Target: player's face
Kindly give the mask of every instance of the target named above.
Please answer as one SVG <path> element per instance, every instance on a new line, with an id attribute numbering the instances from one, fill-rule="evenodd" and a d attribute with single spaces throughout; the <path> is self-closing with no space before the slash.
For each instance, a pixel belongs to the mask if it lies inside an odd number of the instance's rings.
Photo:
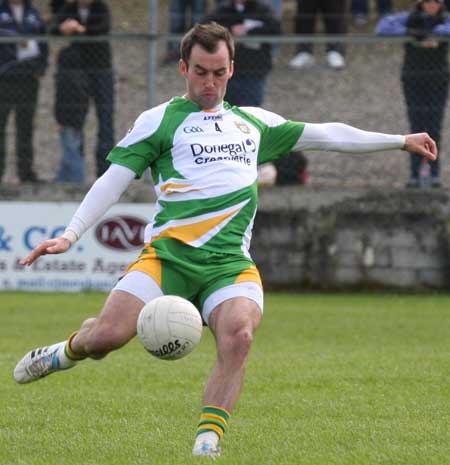
<path id="1" fill-rule="evenodd" d="M 181 74 L 185 77 L 187 86 L 187 97 L 204 109 L 209 109 L 213 108 L 222 101 L 226 92 L 227 82 L 231 78 L 233 71 L 233 64 L 230 59 L 229 52 L 225 42 L 221 41 L 219 44 L 216 52 L 212 53 L 207 52 L 204 48 L 197 44 L 193 46 L 188 64 L 180 59 L 179 66 Z"/>

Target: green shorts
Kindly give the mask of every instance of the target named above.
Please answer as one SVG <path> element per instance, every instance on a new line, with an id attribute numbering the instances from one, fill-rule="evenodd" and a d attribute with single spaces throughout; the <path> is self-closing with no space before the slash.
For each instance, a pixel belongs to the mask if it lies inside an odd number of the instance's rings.
<path id="1" fill-rule="evenodd" d="M 222 296 L 228 298 L 239 296 L 247 297 L 256 301 L 262 310 L 262 286 L 260 275 L 253 261 L 242 254 L 240 255 L 221 254 L 191 247 L 179 241 L 169 238 L 162 238 L 151 244 L 146 244 L 137 260 L 128 267 L 124 277 L 135 271 L 141 272 L 152 278 L 160 290 L 160 294 L 181 296 L 192 302 L 201 311 L 206 322 L 205 313 L 205 302 L 211 301 L 207 310 L 208 316 L 214 307 L 220 303 Z M 119 284 L 115 289 L 126 290 L 142 298 L 144 302 L 151 300 L 152 294 L 142 293 L 125 288 Z M 228 289 L 228 292 L 222 291 L 219 296 L 216 291 Z"/>

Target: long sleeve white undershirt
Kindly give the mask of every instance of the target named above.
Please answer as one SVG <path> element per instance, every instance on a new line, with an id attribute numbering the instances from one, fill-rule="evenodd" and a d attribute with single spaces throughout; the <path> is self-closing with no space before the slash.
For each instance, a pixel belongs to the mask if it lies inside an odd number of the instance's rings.
<path id="1" fill-rule="evenodd" d="M 108 209 L 118 201 L 131 182 L 135 177 L 135 173 L 130 169 L 113 163 L 108 169 L 92 186 L 86 195 L 69 223 L 63 236 L 69 239 L 72 243 L 79 239 L 82 235 L 88 229 L 105 214 Z"/>
<path id="2" fill-rule="evenodd" d="M 306 123 L 302 135 L 292 150 L 318 150 L 354 153 L 364 153 L 403 148 L 405 144 L 405 136 L 385 134 L 365 131 L 340 123 L 332 123 L 316 124 Z M 63 237 L 69 239 L 72 243 L 81 238 L 82 234 L 100 219 L 112 205 L 116 203 L 134 178 L 135 174 L 132 170 L 113 163 L 108 169 L 93 185 L 86 195 L 67 227 Z"/>
<path id="3" fill-rule="evenodd" d="M 404 147 L 405 143 L 405 136 L 399 135 L 392 135 L 374 132 L 364 131 L 342 123 L 330 123 L 316 124 L 306 123 L 303 133 L 293 148 L 293 150 L 314 150 L 333 151 L 351 153 L 361 153 L 374 152 L 392 149 L 400 149 Z"/>

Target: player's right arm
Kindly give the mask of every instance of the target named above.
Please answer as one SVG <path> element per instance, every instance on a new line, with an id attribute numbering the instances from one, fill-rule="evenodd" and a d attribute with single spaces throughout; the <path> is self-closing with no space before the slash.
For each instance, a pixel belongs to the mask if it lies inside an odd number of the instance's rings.
<path id="1" fill-rule="evenodd" d="M 107 158 L 112 164 L 108 169 L 93 185 L 86 195 L 63 234 L 57 238 L 44 241 L 37 246 L 28 256 L 21 260 L 21 264 L 30 265 L 42 255 L 63 253 L 69 249 L 71 245 L 81 238 L 83 233 L 100 219 L 113 204 L 117 202 L 134 178 L 141 176 L 159 154 L 158 143 L 152 143 L 151 137 L 158 129 L 167 106 L 168 102 L 143 113 L 138 117 L 133 126 L 124 137 L 109 154 Z"/>
<path id="2" fill-rule="evenodd" d="M 40 257 L 47 254 L 59 254 L 67 251 L 82 235 L 89 228 L 104 215 L 104 214 L 113 204 L 117 202 L 130 183 L 135 177 L 135 172 L 130 169 L 120 165 L 112 164 L 109 168 L 93 185 L 84 198 L 63 234 L 57 238 L 45 240 L 32 250 L 30 254 L 19 262 L 23 265 L 30 265 Z"/>

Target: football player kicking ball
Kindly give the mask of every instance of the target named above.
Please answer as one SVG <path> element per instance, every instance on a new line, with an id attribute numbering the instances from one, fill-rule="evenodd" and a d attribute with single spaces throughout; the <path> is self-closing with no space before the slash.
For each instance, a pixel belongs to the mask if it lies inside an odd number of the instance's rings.
<path id="1" fill-rule="evenodd" d="M 367 132 L 339 123 L 315 124 L 287 121 L 276 114 L 254 107 L 236 108 L 223 101 L 227 84 L 233 73 L 233 40 L 228 30 L 214 23 L 193 27 L 182 40 L 179 69 L 186 82 L 188 92 L 141 114 L 130 131 L 107 156 L 112 165 L 92 186 L 60 238 L 43 241 L 21 262 L 28 266 L 42 255 L 64 253 L 117 201 L 133 179 L 142 175 L 150 166 L 158 198 L 156 213 L 145 231 L 145 244 L 142 253 L 112 290 L 99 316 L 87 320 L 64 342 L 32 350 L 15 366 L 14 377 L 18 383 L 29 383 L 54 372 L 70 368 L 85 358 L 99 359 L 124 345 L 135 336 L 137 318 L 144 304 L 163 294 L 176 294 L 196 303 L 205 322 L 214 334 L 217 346 L 217 360 L 204 390 L 204 405 L 198 425 L 193 455 L 215 457 L 220 454 L 219 442 L 227 428 L 230 416 L 241 392 L 245 366 L 254 334 L 260 322 L 263 310 L 263 293 L 259 273 L 248 252 L 257 202 L 257 164 L 277 159 L 297 150 L 327 150 L 356 153 L 401 149 L 420 154 L 431 160 L 437 159 L 436 143 L 426 134 L 395 135 Z"/>

